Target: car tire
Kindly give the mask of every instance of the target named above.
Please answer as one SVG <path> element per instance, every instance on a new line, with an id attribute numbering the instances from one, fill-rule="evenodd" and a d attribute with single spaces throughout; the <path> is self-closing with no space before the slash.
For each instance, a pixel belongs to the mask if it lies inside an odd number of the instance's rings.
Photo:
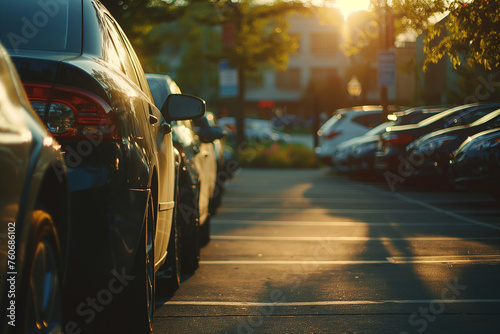
<path id="1" fill-rule="evenodd" d="M 141 241 L 138 247 L 135 261 L 132 273 L 133 278 L 123 292 L 124 296 L 124 305 L 120 306 L 120 311 L 124 319 L 121 324 L 124 328 L 119 328 L 117 332 L 128 333 L 152 333 L 153 329 L 153 321 L 155 305 L 155 283 L 154 260 L 154 232 L 156 212 L 152 197 L 150 195 L 148 202 L 144 220 L 144 228 L 141 237 Z"/>
<path id="2" fill-rule="evenodd" d="M 211 217 L 209 214 L 204 224 L 200 227 L 201 236 L 200 237 L 201 247 L 205 246 L 209 243 L 210 239 L 211 218 Z"/>
<path id="3" fill-rule="evenodd" d="M 35 210 L 32 214 L 32 223 L 34 239 L 30 241 L 27 252 L 25 271 L 26 275 L 20 290 L 20 299 L 26 302 L 18 303 L 21 307 L 19 314 L 24 315 L 24 321 L 19 321 L 20 332 L 27 333 L 34 333 L 45 332 L 49 333 L 62 332 L 63 328 L 62 284 L 61 257 L 57 235 L 54 229 L 53 219 L 49 213 L 43 210 Z"/>
<path id="4" fill-rule="evenodd" d="M 193 274 L 199 266 L 200 252 L 200 233 L 199 210 L 197 205 L 199 202 L 198 198 L 199 194 L 198 190 L 193 194 L 188 187 L 183 187 L 181 190 L 181 201 L 177 216 L 178 222 L 182 222 L 181 233 L 181 271 L 185 274 Z"/>

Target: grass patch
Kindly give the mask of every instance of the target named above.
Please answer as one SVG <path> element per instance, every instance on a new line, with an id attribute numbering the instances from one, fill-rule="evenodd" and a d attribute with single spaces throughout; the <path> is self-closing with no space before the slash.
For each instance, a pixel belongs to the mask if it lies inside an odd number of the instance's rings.
<path id="1" fill-rule="evenodd" d="M 305 146 L 300 144 L 283 143 L 275 142 L 269 142 L 271 143 L 248 144 L 246 148 L 238 150 L 235 154 L 237 160 L 242 167 L 275 168 L 316 168 L 320 166 L 315 154 L 312 150 Z"/>

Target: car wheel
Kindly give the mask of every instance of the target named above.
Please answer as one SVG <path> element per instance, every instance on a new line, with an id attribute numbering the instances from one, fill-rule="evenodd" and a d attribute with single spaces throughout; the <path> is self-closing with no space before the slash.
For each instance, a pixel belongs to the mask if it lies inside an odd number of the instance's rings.
<path id="1" fill-rule="evenodd" d="M 156 277 L 156 288 L 158 296 L 171 296 L 180 287 L 181 273 L 181 264 L 180 260 L 181 254 L 181 238 L 180 229 L 177 222 L 176 216 L 174 213 L 174 218 L 172 222 L 172 228 L 169 241 L 166 260 Z"/>
<path id="2" fill-rule="evenodd" d="M 150 196 L 144 220 L 144 227 L 141 242 L 138 247 L 132 275 L 134 278 L 130 281 L 130 286 L 125 289 L 124 294 L 126 305 L 120 307 L 124 315 L 123 328 L 119 331 L 129 333 L 152 333 L 153 327 L 152 328 L 155 305 L 155 283 L 154 260 L 154 231 L 156 211 Z"/>
<path id="3" fill-rule="evenodd" d="M 182 222 L 181 233 L 181 247 L 182 251 L 181 256 L 181 267 L 182 273 L 190 274 L 194 273 L 199 266 L 200 250 L 200 240 L 199 209 L 197 205 L 199 193 L 197 189 L 194 197 L 191 192 L 186 186 L 181 189 L 181 201 L 178 212 L 178 222 Z"/>
<path id="4" fill-rule="evenodd" d="M 201 226 L 200 230 L 201 234 L 200 238 L 201 246 L 205 246 L 209 243 L 210 239 L 210 228 L 211 222 L 210 224 L 211 218 L 211 216 L 209 215 L 206 220 L 204 224 Z"/>
<path id="5" fill-rule="evenodd" d="M 63 321 L 62 310 L 62 287 L 59 247 L 53 227 L 52 217 L 46 212 L 42 210 L 35 210 L 32 215 L 32 219 L 33 225 L 36 229 L 34 239 L 27 258 L 27 278 L 25 281 L 25 289 L 26 302 L 24 303 L 25 311 L 20 314 L 24 314 L 24 333 L 57 333 L 62 332 Z"/>

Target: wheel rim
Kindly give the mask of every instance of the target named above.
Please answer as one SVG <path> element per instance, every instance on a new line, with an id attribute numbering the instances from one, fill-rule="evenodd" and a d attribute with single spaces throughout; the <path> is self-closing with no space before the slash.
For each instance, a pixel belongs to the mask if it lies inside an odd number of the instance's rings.
<path id="1" fill-rule="evenodd" d="M 52 248 L 47 241 L 39 243 L 35 252 L 33 264 L 29 280 L 26 319 L 26 333 L 60 333 L 62 330 L 62 315 L 60 281 L 56 257 Z"/>

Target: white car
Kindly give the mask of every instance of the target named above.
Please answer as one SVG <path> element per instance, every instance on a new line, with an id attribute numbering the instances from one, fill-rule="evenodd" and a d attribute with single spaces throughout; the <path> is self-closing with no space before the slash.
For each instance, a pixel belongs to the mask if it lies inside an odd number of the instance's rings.
<path id="1" fill-rule="evenodd" d="M 364 134 L 371 129 L 382 123 L 382 106 L 361 106 L 359 107 L 345 108 L 336 110 L 333 115 L 318 131 L 319 145 L 315 150 L 318 159 L 327 164 L 332 165 L 332 155 L 338 145 L 350 139 Z"/>

